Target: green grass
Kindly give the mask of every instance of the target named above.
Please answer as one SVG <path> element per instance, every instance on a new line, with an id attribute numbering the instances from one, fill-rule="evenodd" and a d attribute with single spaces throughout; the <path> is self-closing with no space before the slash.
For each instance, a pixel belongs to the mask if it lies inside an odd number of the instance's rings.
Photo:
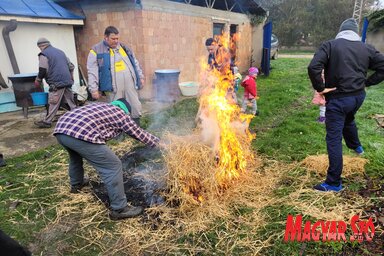
<path id="1" fill-rule="evenodd" d="M 30 235 L 39 231 L 49 222 L 55 219 L 55 210 L 46 206 L 63 199 L 56 196 L 52 182 L 49 179 L 37 180 L 33 178 L 32 174 L 38 165 L 43 167 L 44 173 L 37 173 L 41 176 L 48 175 L 56 170 L 56 165 L 60 160 L 52 154 L 58 151 L 58 147 L 51 147 L 51 148 L 30 153 L 23 156 L 11 159 L 7 159 L 7 166 L 2 168 L 0 174 L 0 186 L 2 191 L 0 194 L 0 228 L 11 235 L 25 242 L 32 242 L 34 238 Z M 20 202 L 16 209 L 11 210 L 11 205 L 17 201 Z M 34 219 L 37 221 L 32 223 L 28 220 Z"/>
<path id="2" fill-rule="evenodd" d="M 254 142 L 255 147 L 259 153 L 274 156 L 278 159 L 285 160 L 300 160 L 306 157 L 306 155 L 324 152 L 325 146 L 318 138 L 324 138 L 325 134 L 324 127 L 314 122 L 318 115 L 318 107 L 311 104 L 313 92 L 311 88 L 309 80 L 304 69 L 309 63 L 309 59 L 281 59 L 274 63 L 270 77 L 264 77 L 262 76 L 258 78 L 258 91 L 260 98 L 258 101 L 258 108 L 261 113 L 259 117 L 255 118 L 251 124 L 251 128 L 257 131 L 257 138 Z"/>
<path id="3" fill-rule="evenodd" d="M 41 239 L 46 229 L 56 218 L 54 204 L 66 200 L 66 196 L 58 197 L 55 193 L 55 184 L 49 177 L 54 174 L 56 169 L 66 164 L 66 154 L 58 145 L 34 152 L 6 160 L 8 165 L 0 169 L 0 229 L 18 240 L 24 245 L 35 244 L 35 251 L 44 255 L 51 252 L 58 252 L 57 243 L 63 246 L 58 254 L 63 255 L 97 255 L 101 252 L 98 247 L 90 247 L 85 251 L 72 253 L 73 249 L 86 246 L 88 241 L 79 236 L 76 227 L 68 227 L 68 231 L 54 232 L 56 236 L 48 239 Z M 259 94 L 258 107 L 260 115 L 252 120 L 250 128 L 256 132 L 257 136 L 252 145 L 256 152 L 270 159 L 290 163 L 302 160 L 309 155 L 326 154 L 325 135 L 325 127 L 315 122 L 319 112 L 318 107 L 311 103 L 313 93 L 306 71 L 310 59 L 287 59 L 281 58 L 271 62 L 272 69 L 269 77 L 260 76 L 257 81 Z M 249 234 L 247 225 L 231 226 L 224 219 L 219 219 L 212 225 L 211 229 L 192 234 L 180 234 L 177 240 L 181 248 L 178 252 L 187 254 L 189 251 L 182 248 L 203 246 L 200 242 L 205 241 L 202 255 L 224 255 L 222 248 L 218 247 L 219 240 L 218 234 L 235 234 L 240 241 L 249 235 L 256 240 L 274 237 L 273 246 L 264 249 L 260 255 L 298 255 L 303 246 L 303 243 L 286 243 L 278 236 L 284 229 L 284 222 L 288 214 L 300 214 L 292 206 L 288 204 L 272 205 L 261 210 L 269 217 L 265 227 L 256 234 Z M 366 174 L 371 178 L 377 180 L 383 177 L 384 155 L 384 132 L 371 117 L 375 114 L 383 114 L 382 101 L 384 85 L 368 88 L 366 100 L 356 117 L 361 140 L 364 146 L 369 163 L 366 167 Z M 142 125 L 150 131 L 160 136 L 166 131 L 182 135 L 189 129 L 194 128 L 194 120 L 198 106 L 196 99 L 186 99 L 166 110 L 143 118 Z M 306 171 L 299 167 L 286 173 L 278 187 L 272 192 L 277 198 L 283 197 L 292 192 L 299 177 L 305 175 Z M 328 255 L 340 253 L 342 245 L 329 243 L 307 243 L 305 252 L 312 255 Z M 365 186 L 365 180 L 351 178 L 346 181 L 350 191 L 354 193 Z M 239 205 L 234 207 L 233 217 L 246 218 L 255 210 Z M 110 222 L 100 222 L 98 229 L 113 232 L 116 223 Z M 246 255 L 250 253 L 247 248 L 235 247 L 231 252 L 235 255 Z M 118 235 L 114 238 L 104 238 L 103 243 L 113 245 L 119 239 Z M 11 203 L 17 200 L 21 202 L 14 210 L 10 209 Z M 380 198 L 372 197 L 373 202 L 380 202 Z M 344 147 L 344 154 L 353 154 Z M 39 175 L 39 179 L 34 178 L 31 174 Z M 232 236 L 225 236 L 231 243 Z"/>
<path id="4" fill-rule="evenodd" d="M 150 131 L 155 134 L 160 135 L 166 131 L 170 131 L 174 134 L 183 135 L 188 132 L 196 126 L 194 122 L 198 107 L 198 103 L 196 98 L 191 98 L 182 101 L 174 105 L 168 109 L 164 111 L 162 111 L 146 116 L 142 118 L 142 127 Z"/>
<path id="5" fill-rule="evenodd" d="M 325 136 L 325 127 L 315 122 L 319 114 L 319 108 L 311 103 L 313 92 L 306 74 L 306 67 L 310 60 L 306 59 L 281 59 L 274 63 L 271 75 L 267 77 L 262 76 L 258 78 L 258 91 L 260 98 L 258 101 L 258 105 L 261 115 L 253 120 L 251 124 L 251 128 L 257 131 L 257 138 L 253 144 L 256 150 L 260 153 L 272 156 L 277 159 L 290 161 L 294 160 L 298 161 L 302 160 L 309 155 L 326 153 Z M 384 132 L 383 129 L 378 127 L 375 121 L 372 117 L 375 114 L 383 114 L 383 111 L 380 99 L 384 91 L 384 86 L 375 86 L 367 89 L 367 97 L 363 105 L 356 116 L 356 120 L 361 140 L 366 152 L 366 156 L 370 161 L 367 167 L 367 172 L 372 175 L 380 175 L 382 169 L 384 157 L 383 136 Z M 344 147 L 345 154 L 353 154 L 350 150 Z"/>
<path id="6" fill-rule="evenodd" d="M 296 55 L 303 55 L 314 54 L 315 51 L 313 50 L 305 50 L 289 49 L 283 49 L 285 50 L 280 49 L 279 52 L 279 54 L 283 54 Z"/>

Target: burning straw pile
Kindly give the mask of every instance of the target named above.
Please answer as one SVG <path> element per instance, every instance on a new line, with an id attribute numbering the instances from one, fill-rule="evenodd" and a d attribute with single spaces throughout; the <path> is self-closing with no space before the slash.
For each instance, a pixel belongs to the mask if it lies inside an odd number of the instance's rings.
<path id="1" fill-rule="evenodd" d="M 214 214 L 215 210 L 225 211 L 222 206 L 225 201 L 233 199 L 238 200 L 238 195 L 231 194 L 228 190 L 232 190 L 240 184 L 254 179 L 253 171 L 260 162 L 254 159 L 249 149 L 245 157 L 248 161 L 247 167 L 248 171 L 244 171 L 243 176 L 224 184 L 218 178 L 223 172 L 220 168 L 219 161 L 213 153 L 211 148 L 202 143 L 197 142 L 197 136 L 183 137 L 179 137 L 168 135 L 168 139 L 170 142 L 168 150 L 165 153 L 165 160 L 168 172 L 167 182 L 170 190 L 167 193 L 168 202 L 172 205 L 177 205 L 181 213 L 189 215 L 192 214 Z"/>
<path id="2" fill-rule="evenodd" d="M 170 193 L 170 202 L 180 204 L 180 209 L 183 213 L 199 204 L 210 204 L 217 200 L 220 205 L 220 200 L 215 199 L 225 196 L 226 189 L 236 185 L 236 181 L 249 174 L 250 167 L 254 161 L 249 145 L 254 137 L 247 129 L 252 116 L 241 113 L 240 108 L 237 103 L 233 85 L 234 78 L 230 66 L 230 52 L 225 50 L 229 44 L 225 34 L 214 42 L 214 62 L 209 65 L 202 63 L 204 78 L 200 83 L 200 93 L 199 98 L 200 106 L 196 119 L 199 124 L 196 133 L 189 138 L 179 138 L 170 135 L 167 140 L 171 141 L 169 150 L 167 150 L 165 159 L 169 173 L 168 178 Z"/>

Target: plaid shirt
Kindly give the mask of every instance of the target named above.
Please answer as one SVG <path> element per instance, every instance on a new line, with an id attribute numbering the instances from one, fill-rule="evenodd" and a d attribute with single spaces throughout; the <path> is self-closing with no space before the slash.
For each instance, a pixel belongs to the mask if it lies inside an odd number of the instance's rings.
<path id="1" fill-rule="evenodd" d="M 64 114 L 64 115 L 60 117 L 54 130 L 53 134 L 64 134 L 71 137 L 96 144 L 105 144 L 105 142 L 115 137 L 124 132 L 143 143 L 153 147 L 157 145 L 160 139 L 142 129 L 134 122 L 130 116 L 125 114 L 123 110 L 113 105 L 105 103 L 94 103 L 73 110 Z"/>

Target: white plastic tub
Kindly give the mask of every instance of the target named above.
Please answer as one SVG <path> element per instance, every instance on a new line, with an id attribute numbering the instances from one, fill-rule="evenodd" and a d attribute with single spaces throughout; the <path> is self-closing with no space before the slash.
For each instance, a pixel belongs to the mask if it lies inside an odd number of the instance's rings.
<path id="1" fill-rule="evenodd" d="M 188 82 L 184 82 L 180 83 L 179 84 L 180 89 L 183 96 L 196 96 L 198 94 L 199 84 L 197 82 L 189 81 Z"/>

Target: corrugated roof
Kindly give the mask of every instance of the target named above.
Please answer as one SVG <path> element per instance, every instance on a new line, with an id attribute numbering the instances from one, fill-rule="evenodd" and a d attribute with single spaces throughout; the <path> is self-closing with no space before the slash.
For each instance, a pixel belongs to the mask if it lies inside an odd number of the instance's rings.
<path id="1" fill-rule="evenodd" d="M 41 18 L 62 19 L 81 19 L 82 21 L 86 17 L 77 15 L 69 11 L 50 0 L 0 0 L 0 15 L 16 16 L 29 17 Z"/>

